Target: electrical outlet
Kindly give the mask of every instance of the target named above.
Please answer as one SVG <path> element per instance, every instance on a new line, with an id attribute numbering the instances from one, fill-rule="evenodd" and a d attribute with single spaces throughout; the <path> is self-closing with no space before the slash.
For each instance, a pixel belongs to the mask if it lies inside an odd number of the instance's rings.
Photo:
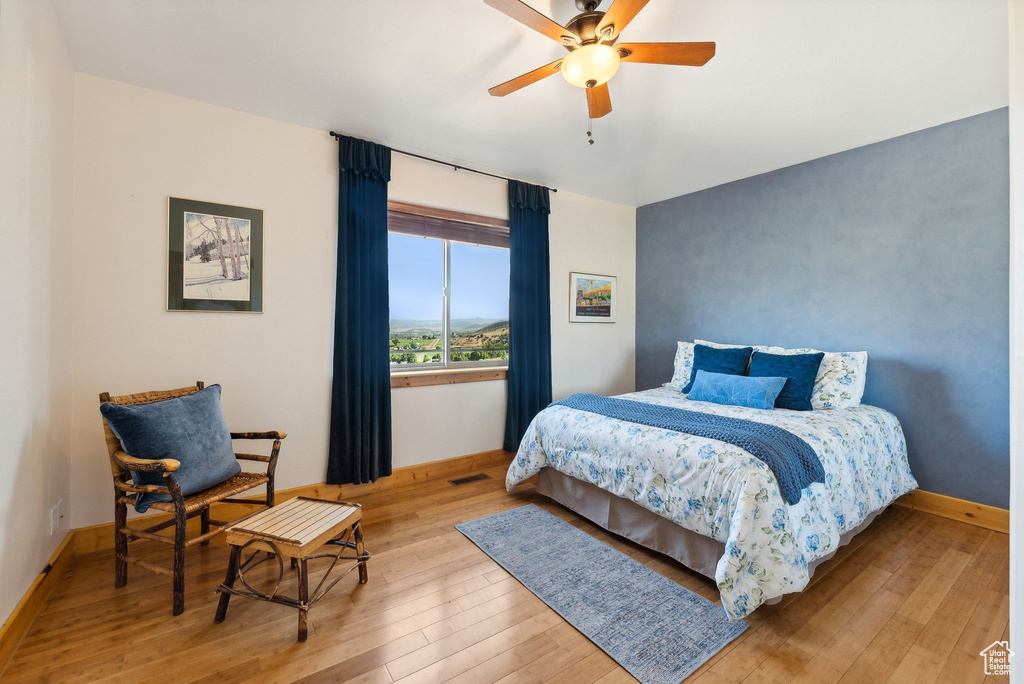
<path id="1" fill-rule="evenodd" d="M 54 534 L 60 525 L 60 520 L 63 516 L 61 511 L 62 507 L 62 500 L 59 500 L 50 510 L 50 535 Z"/>

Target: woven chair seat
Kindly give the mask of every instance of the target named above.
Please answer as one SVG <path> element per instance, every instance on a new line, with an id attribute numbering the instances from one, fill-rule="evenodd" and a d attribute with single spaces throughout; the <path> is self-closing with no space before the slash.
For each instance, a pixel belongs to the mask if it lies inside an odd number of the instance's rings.
<path id="1" fill-rule="evenodd" d="M 228 498 L 234 495 L 270 482 L 267 474 L 242 471 L 223 482 L 208 489 L 184 498 L 184 505 L 186 513 L 190 513 L 205 507 L 212 503 Z M 174 502 L 158 502 L 151 504 L 151 508 L 174 513 Z"/>

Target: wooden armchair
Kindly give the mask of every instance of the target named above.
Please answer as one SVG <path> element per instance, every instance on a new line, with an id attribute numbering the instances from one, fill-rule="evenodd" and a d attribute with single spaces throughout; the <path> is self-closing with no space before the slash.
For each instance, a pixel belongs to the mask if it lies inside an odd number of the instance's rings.
<path id="1" fill-rule="evenodd" d="M 114 485 L 115 588 L 127 584 L 127 564 L 131 563 L 150 571 L 173 578 L 173 615 L 180 615 L 184 610 L 184 549 L 197 545 L 207 545 L 210 539 L 220 533 L 230 522 L 211 520 L 209 516 L 210 505 L 216 502 L 251 504 L 255 501 L 230 498 L 235 495 L 266 484 L 265 506 L 274 506 L 274 475 L 281 444 L 286 434 L 280 431 L 231 433 L 232 439 L 273 439 L 271 455 L 235 454 L 237 459 L 267 463 L 266 473 L 240 472 L 224 482 L 202 492 L 186 496 L 182 494 L 174 475 L 180 464 L 174 459 L 149 460 L 136 458 L 124 452 L 106 420 L 102 419 Z M 127 505 L 134 505 L 136 494 L 144 492 L 167 494 L 173 501 L 152 503 L 150 508 L 174 514 L 172 518 L 143 529 L 127 527 Z M 129 541 L 143 539 L 173 544 L 174 550 L 173 570 L 145 561 L 128 553 Z M 106 392 L 99 395 L 100 403 L 112 403 L 124 405 L 143 404 L 189 395 L 205 387 L 201 380 L 191 387 L 118 396 L 112 396 Z M 131 483 L 131 471 L 163 473 L 163 486 Z M 200 515 L 201 524 L 200 535 L 186 540 L 187 519 Z M 156 533 L 172 525 L 174 529 L 174 535 Z"/>

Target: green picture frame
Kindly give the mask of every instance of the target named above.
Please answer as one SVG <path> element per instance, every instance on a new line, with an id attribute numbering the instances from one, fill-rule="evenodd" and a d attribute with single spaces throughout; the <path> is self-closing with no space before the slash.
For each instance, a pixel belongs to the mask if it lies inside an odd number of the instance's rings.
<path id="1" fill-rule="evenodd" d="M 263 309 L 264 213 L 259 209 L 172 197 L 168 197 L 167 213 L 167 311 L 207 311 L 261 313 Z"/>

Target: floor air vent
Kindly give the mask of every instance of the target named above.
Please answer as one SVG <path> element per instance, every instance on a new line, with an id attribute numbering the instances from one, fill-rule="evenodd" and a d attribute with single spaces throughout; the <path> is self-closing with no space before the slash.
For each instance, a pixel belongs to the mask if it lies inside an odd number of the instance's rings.
<path id="1" fill-rule="evenodd" d="M 481 480 L 491 479 L 489 475 L 482 473 L 451 480 L 449 480 L 449 483 L 454 486 L 458 486 Z"/>

